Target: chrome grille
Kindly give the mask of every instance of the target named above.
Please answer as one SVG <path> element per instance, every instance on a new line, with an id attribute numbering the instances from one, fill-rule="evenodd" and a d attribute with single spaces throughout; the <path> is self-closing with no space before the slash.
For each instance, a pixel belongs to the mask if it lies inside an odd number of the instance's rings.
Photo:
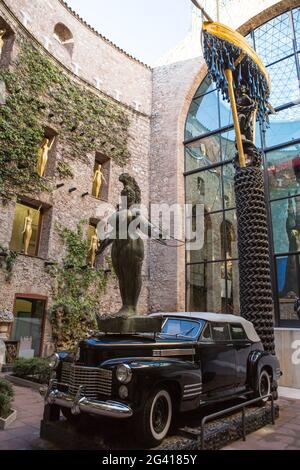
<path id="1" fill-rule="evenodd" d="M 79 386 L 84 386 L 84 394 L 89 398 L 96 399 L 98 394 L 110 396 L 111 395 L 112 381 L 112 372 L 108 370 L 91 367 L 80 366 L 70 363 L 63 363 L 61 381 L 69 386 L 69 394 L 76 395 Z"/>

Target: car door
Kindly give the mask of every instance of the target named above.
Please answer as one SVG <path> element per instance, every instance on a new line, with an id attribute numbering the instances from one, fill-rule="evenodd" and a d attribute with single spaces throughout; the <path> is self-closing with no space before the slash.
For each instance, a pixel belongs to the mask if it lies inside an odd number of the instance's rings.
<path id="1" fill-rule="evenodd" d="M 210 322 L 204 329 L 199 342 L 199 352 L 201 363 L 203 387 L 203 393 L 207 394 L 208 398 L 211 396 L 228 394 L 236 385 L 236 354 L 230 337 L 229 326 L 225 323 L 214 323 Z"/>
<path id="2" fill-rule="evenodd" d="M 249 355 L 251 351 L 251 347 L 252 343 L 248 338 L 242 324 L 234 324 L 236 323 L 228 325 L 230 326 L 230 332 L 234 349 L 236 354 L 237 374 L 237 386 L 242 387 L 246 384 L 247 376 L 247 363 Z"/>

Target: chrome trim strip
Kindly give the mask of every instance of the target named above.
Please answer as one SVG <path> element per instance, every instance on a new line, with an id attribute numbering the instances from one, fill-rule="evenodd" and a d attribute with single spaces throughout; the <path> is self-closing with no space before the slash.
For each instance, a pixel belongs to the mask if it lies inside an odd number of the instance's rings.
<path id="1" fill-rule="evenodd" d="M 194 389 L 188 390 L 183 393 L 183 395 L 185 395 L 193 393 L 198 393 L 202 392 L 202 388 L 196 388 Z"/>
<path id="2" fill-rule="evenodd" d="M 201 391 L 202 391 L 202 387 L 196 387 L 198 388 L 190 389 L 191 390 L 186 390 L 184 391 L 184 395 L 187 394 L 196 392 Z"/>
<path id="3" fill-rule="evenodd" d="M 156 357 L 162 357 L 177 356 L 181 356 L 194 355 L 195 353 L 195 349 L 164 349 L 160 350 L 153 350 L 153 356 Z"/>
<path id="4" fill-rule="evenodd" d="M 197 383 L 189 385 L 185 385 L 184 388 L 184 389 L 188 389 L 196 387 L 202 386 L 202 382 L 198 383 Z"/>
<path id="5" fill-rule="evenodd" d="M 192 393 L 184 395 L 183 394 L 183 399 L 188 398 L 196 397 L 198 396 L 200 397 L 202 393 L 203 392 L 199 391 L 196 393 Z"/>

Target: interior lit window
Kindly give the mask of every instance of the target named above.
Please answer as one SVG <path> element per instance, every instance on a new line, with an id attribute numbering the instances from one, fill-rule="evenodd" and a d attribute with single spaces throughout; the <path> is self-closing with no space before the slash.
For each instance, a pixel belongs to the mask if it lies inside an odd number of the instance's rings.
<path id="1" fill-rule="evenodd" d="M 41 210 L 25 204 L 17 203 L 15 213 L 11 240 L 10 245 L 10 249 L 17 252 L 23 253 L 25 252 L 26 242 L 28 245 L 28 255 L 35 256 L 38 254 L 39 237 L 41 222 Z"/>

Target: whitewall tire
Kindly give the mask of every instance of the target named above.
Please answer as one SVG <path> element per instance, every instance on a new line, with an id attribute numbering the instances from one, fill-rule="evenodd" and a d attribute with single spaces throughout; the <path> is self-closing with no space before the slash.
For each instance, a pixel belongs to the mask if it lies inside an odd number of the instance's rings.
<path id="1" fill-rule="evenodd" d="M 263 400 L 262 396 L 263 397 L 270 394 L 271 392 L 271 380 L 269 375 L 267 371 L 263 369 L 260 373 L 258 384 L 258 397 L 261 397 L 264 404 L 268 401 L 268 398 L 264 398 Z"/>
<path id="2" fill-rule="evenodd" d="M 156 389 L 148 398 L 143 409 L 136 417 L 135 422 L 136 432 L 138 440 L 148 447 L 156 447 L 162 442 L 167 435 L 169 431 L 172 419 L 173 409 L 171 395 L 167 389 Z"/>

